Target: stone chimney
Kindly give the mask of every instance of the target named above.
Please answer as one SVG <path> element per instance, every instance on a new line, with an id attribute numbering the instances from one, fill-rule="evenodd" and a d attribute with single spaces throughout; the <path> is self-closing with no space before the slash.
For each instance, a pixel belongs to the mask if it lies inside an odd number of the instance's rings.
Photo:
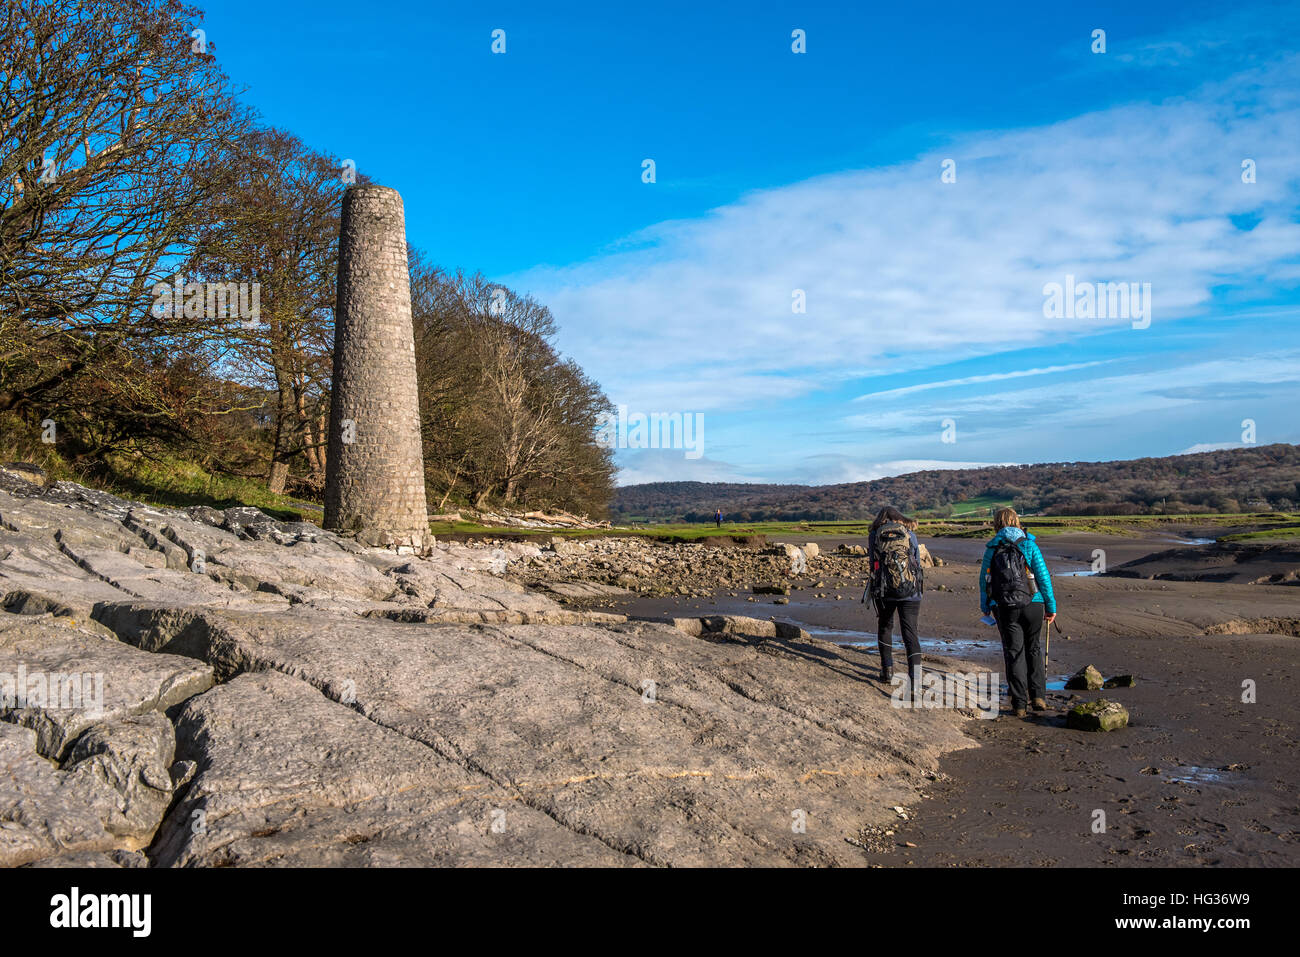
<path id="1" fill-rule="evenodd" d="M 324 517 L 324 528 L 354 534 L 360 544 L 421 550 L 431 544 L 426 506 L 403 203 L 399 194 L 391 188 L 370 184 L 349 186 L 343 198 L 338 272 L 335 339 Z"/>

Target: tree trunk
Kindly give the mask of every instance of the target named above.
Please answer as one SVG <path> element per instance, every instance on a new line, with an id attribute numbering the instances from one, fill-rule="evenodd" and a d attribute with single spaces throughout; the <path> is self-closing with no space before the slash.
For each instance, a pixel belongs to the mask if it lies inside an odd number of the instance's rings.
<path id="1" fill-rule="evenodd" d="M 305 452 L 311 472 L 312 484 L 322 484 L 324 477 L 324 460 L 321 447 L 312 427 L 312 423 L 306 409 L 305 396 L 302 389 L 297 389 L 296 402 L 297 426 L 307 440 Z"/>
<path id="2" fill-rule="evenodd" d="M 288 382 L 279 385 L 273 448 L 267 483 L 268 489 L 272 494 L 283 494 L 285 489 L 289 472 L 289 465 L 292 454 L 292 435 L 291 418 L 294 414 L 290 400 Z"/>

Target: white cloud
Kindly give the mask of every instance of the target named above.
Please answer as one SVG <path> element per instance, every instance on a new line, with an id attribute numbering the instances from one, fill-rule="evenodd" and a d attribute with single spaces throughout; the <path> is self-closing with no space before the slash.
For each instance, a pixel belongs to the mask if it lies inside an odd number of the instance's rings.
<path id="1" fill-rule="evenodd" d="M 992 408 L 1014 410 L 1035 409 L 1046 415 L 1100 412 L 1116 407 L 1132 412 L 1149 411 L 1176 405 L 1193 404 L 1197 399 L 1177 397 L 1176 387 L 1189 383 L 1279 385 L 1300 383 L 1300 351 L 1280 351 L 1252 356 L 1203 359 L 1168 368 L 1143 368 L 1137 371 L 1070 383 L 1028 384 L 961 399 L 945 399 L 925 405 L 909 404 L 907 413 L 928 421 L 941 414 L 977 413 Z M 863 416 L 849 416 L 846 421 L 862 424 Z"/>
<path id="2" fill-rule="evenodd" d="M 955 461 L 930 459 L 906 459 L 869 463 L 843 459 L 836 462 L 814 461 L 810 463 L 814 467 L 807 481 L 811 484 L 833 484 L 863 482 L 921 471 L 981 468 L 1018 464 L 1010 462 Z M 821 460 L 826 457 L 814 457 Z"/>
<path id="3" fill-rule="evenodd" d="M 1300 229 L 1294 215 L 1300 156 L 1286 145 L 1300 140 L 1300 57 L 1159 105 L 1133 104 L 1032 129 L 967 137 L 910 162 L 883 169 L 838 173 L 748 195 L 701 218 L 661 223 L 632 238 L 635 247 L 568 268 L 540 268 L 510 279 L 551 306 L 562 326 L 560 344 L 618 399 L 661 409 L 741 409 L 766 399 L 788 399 L 855 371 L 886 369 L 899 354 L 976 355 L 1127 326 L 1126 319 L 1044 319 L 1042 286 L 1072 273 L 1078 280 L 1151 282 L 1156 325 L 1204 311 L 1214 290 L 1226 285 L 1254 292 L 1294 276 Z M 1259 182 L 1246 186 L 1238 177 L 1243 155 L 1259 163 Z M 1264 216 L 1254 230 L 1238 230 L 1227 217 L 1253 211 Z M 957 159 L 957 183 L 940 183 L 940 161 Z M 793 289 L 807 292 L 807 314 L 791 313 Z"/>
<path id="4" fill-rule="evenodd" d="M 764 478 L 757 474 L 747 474 L 740 468 L 730 463 L 707 457 L 692 460 L 684 458 L 682 451 L 650 449 L 619 453 L 617 460 L 619 466 L 615 484 L 622 486 L 656 482 L 696 481 L 701 482 L 765 482 Z"/>
<path id="5" fill-rule="evenodd" d="M 1086 362 L 979 375 L 918 384 L 870 393 L 857 397 L 853 401 L 858 402 L 873 399 L 895 398 L 929 390 L 955 387 L 1075 371 L 1105 364 L 1114 360 L 1098 360 Z"/>
<path id="6" fill-rule="evenodd" d="M 843 417 L 845 427 L 928 435 L 937 442 L 942 417 L 956 419 L 958 448 L 975 448 L 982 454 L 1005 454 L 1009 448 L 1025 461 L 1122 458 L 1108 441 L 1118 437 L 1116 423 L 1125 423 L 1128 430 L 1145 428 L 1155 432 L 1177 412 L 1202 408 L 1197 394 L 1183 395 L 1188 382 L 1204 387 L 1250 386 L 1282 393 L 1300 386 L 1300 351 L 1283 350 L 1251 356 L 1202 359 L 1167 368 L 1143 367 L 1136 371 L 1068 383 L 1024 384 L 960 399 L 934 395 L 907 402 L 903 408 L 885 408 Z M 1205 421 L 1202 411 L 1198 430 L 1226 432 L 1239 436 L 1241 416 L 1229 412 L 1220 420 Z M 1070 435 L 1090 426 L 1102 430 L 1103 446 L 1094 450 L 1070 445 Z M 1281 422 L 1272 419 L 1260 442 L 1294 440 L 1281 430 L 1293 424 L 1293 419 Z M 1240 442 L 1203 442 L 1186 451 L 1234 447 Z M 1064 448 L 1041 453 L 1041 443 L 1056 437 L 1066 442 Z M 1261 405 L 1253 399 L 1244 414 Z"/>
<path id="7" fill-rule="evenodd" d="M 1243 447 L 1241 442 L 1220 442 L 1218 443 L 1199 443 L 1182 450 L 1177 454 L 1181 455 L 1223 450 Z"/>

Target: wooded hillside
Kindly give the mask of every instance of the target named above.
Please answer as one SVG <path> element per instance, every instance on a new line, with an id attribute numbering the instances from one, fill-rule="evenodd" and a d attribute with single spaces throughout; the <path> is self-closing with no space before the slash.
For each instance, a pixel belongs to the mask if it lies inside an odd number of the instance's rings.
<path id="1" fill-rule="evenodd" d="M 887 505 L 941 517 L 953 514 L 955 504 L 983 498 L 1010 504 L 1024 513 L 1085 515 L 1293 510 L 1300 507 L 1300 445 L 1278 444 L 1184 455 L 1093 463 L 1058 463 L 957 470 L 930 470 L 873 481 L 820 486 L 677 482 L 619 487 L 612 510 L 614 520 L 712 521 L 715 509 L 722 509 L 728 521 L 841 520 L 868 518 Z"/>

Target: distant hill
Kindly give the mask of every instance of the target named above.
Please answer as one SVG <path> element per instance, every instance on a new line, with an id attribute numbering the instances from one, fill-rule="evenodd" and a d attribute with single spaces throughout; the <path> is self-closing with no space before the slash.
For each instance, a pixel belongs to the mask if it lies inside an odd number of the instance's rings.
<path id="1" fill-rule="evenodd" d="M 1082 515 L 1300 510 L 1300 445 L 1276 444 L 1193 454 L 1096 463 L 1054 463 L 955 470 L 930 470 L 871 481 L 820 486 L 734 483 L 662 482 L 618 487 L 610 512 L 614 521 L 712 521 L 715 509 L 722 509 L 727 521 L 830 521 L 868 518 L 885 505 L 942 516 L 967 513 L 994 503 L 1009 503 L 1023 513 Z"/>

